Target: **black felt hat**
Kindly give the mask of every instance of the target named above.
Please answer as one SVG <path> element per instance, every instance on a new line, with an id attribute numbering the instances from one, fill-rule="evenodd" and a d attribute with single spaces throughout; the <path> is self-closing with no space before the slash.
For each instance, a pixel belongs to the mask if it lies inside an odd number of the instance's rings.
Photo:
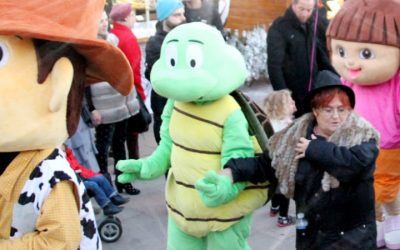
<path id="1" fill-rule="evenodd" d="M 311 102 L 315 95 L 321 91 L 328 89 L 335 88 L 341 89 L 341 90 L 345 91 L 349 99 L 351 107 L 354 108 L 355 104 L 355 95 L 352 89 L 349 87 L 341 83 L 339 76 L 332 72 L 328 70 L 324 70 L 319 72 L 316 80 L 314 84 L 313 89 L 308 92 L 305 97 L 306 111 L 311 111 Z"/>

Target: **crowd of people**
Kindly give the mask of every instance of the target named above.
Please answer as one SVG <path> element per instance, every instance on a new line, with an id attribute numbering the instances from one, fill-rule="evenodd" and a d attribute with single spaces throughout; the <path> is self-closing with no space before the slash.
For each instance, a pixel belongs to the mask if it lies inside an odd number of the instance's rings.
<path id="1" fill-rule="evenodd" d="M 379 147 L 379 133 L 353 111 L 357 100 L 352 89 L 341 84 L 338 74 L 330 62 L 327 41 L 325 34 L 329 23 L 326 17 L 326 13 L 317 0 L 293 0 L 282 16 L 275 20 L 269 29 L 267 38 L 269 79 L 274 90 L 264 101 L 264 110 L 275 133 L 269 143 L 269 150 L 259 157 L 231 159 L 220 174 L 231 178 L 233 182 L 248 181 L 256 183 L 277 179 L 279 184 L 272 198 L 269 213 L 271 217 L 277 216 L 277 227 L 283 227 L 295 224 L 296 218 L 288 214 L 290 199 L 294 199 L 297 213 L 308 226 L 296 234 L 296 249 L 375 249 L 376 228 L 374 204 L 373 175 Z M 118 182 L 119 170 L 115 168 L 118 161 L 126 159 L 125 144 L 130 159 L 139 159 L 138 135 L 141 131 L 135 131 L 135 116 L 139 111 L 139 97 L 143 102 L 146 98 L 141 81 L 141 50 L 132 29 L 135 21 L 135 11 L 130 4 L 116 4 L 111 10 L 112 29 L 108 31 L 108 17 L 104 11 L 97 37 L 108 41 L 122 50 L 131 65 L 136 85 L 127 97 L 120 95 L 106 82 L 97 83 L 86 89 L 85 107 L 89 110 L 89 117 L 80 121 L 84 124 L 86 137 L 73 138 L 68 141 L 76 153 L 80 162 L 94 170 L 99 169 L 111 184 L 111 176 L 108 170 L 108 159 L 111 147 L 114 161 L 115 185 L 118 192 L 134 195 L 141 192 L 129 183 L 122 184 Z M 223 24 L 213 3 L 205 0 L 159 0 L 156 9 L 157 18 L 156 33 L 146 42 L 144 77 L 151 82 L 151 73 L 154 63 L 160 58 L 161 48 L 167 34 L 176 27 L 187 22 L 202 22 L 213 26 L 223 33 Z M 160 143 L 161 137 L 162 113 L 168 99 L 152 90 L 150 95 L 153 118 L 153 131 L 156 142 Z M 100 198 L 99 205 L 105 208 L 105 214 L 116 213 L 118 207 L 110 210 Z M 108 195 L 108 201 L 122 198 L 114 193 Z M 95 128 L 95 140 L 90 131 L 90 124 Z M 95 154 L 97 162 L 87 157 Z M 127 202 L 123 199 L 116 206 Z M 79 141 L 86 141 L 84 147 Z"/>

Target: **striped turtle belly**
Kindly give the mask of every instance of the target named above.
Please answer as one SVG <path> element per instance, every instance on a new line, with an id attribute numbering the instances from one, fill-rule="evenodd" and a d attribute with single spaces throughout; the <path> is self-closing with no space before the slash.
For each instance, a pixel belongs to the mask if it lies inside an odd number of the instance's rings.
<path id="1" fill-rule="evenodd" d="M 223 133 L 223 121 L 229 114 L 219 113 L 219 118 L 211 119 L 205 115 L 200 117 L 193 115 L 200 112 L 194 112 L 189 105 L 180 105 L 173 113 L 171 117 L 170 130 L 171 137 L 173 144 L 171 155 L 171 167 L 166 186 L 166 197 L 168 210 L 170 215 L 179 228 L 188 234 L 200 237 L 206 235 L 212 231 L 223 231 L 240 220 L 246 215 L 264 204 L 267 194 L 267 190 L 265 185 L 255 186 L 250 186 L 245 190 L 235 199 L 228 203 L 215 208 L 207 208 L 202 202 L 198 193 L 194 188 L 194 183 L 205 176 L 209 170 L 213 170 L 218 171 L 221 167 L 221 149 Z M 205 114 L 213 114 L 206 110 Z M 225 111 L 230 110 L 223 106 Z"/>
<path id="2" fill-rule="evenodd" d="M 202 202 L 198 193 L 194 188 L 194 184 L 197 179 L 204 176 L 199 173 L 191 173 L 190 178 L 194 182 L 182 181 L 176 177 L 172 169 L 170 170 L 166 186 L 166 195 L 167 207 L 170 215 L 181 230 L 191 235 L 199 237 L 206 236 L 209 232 L 222 231 L 226 229 L 243 218 L 244 216 L 263 205 L 266 199 L 267 185 L 252 185 L 247 187 L 237 198 L 230 202 L 215 208 L 208 208 Z"/>

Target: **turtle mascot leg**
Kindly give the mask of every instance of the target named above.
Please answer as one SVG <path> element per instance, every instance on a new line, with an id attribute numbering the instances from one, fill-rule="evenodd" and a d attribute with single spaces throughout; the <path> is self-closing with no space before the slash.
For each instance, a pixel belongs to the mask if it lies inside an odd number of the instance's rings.
<path id="1" fill-rule="evenodd" d="M 247 242 L 247 239 L 250 233 L 252 217 L 251 215 L 246 215 L 242 220 L 225 230 L 224 231 L 210 232 L 206 237 L 202 238 L 195 237 L 187 234 L 178 228 L 171 218 L 169 218 L 168 223 L 168 228 L 169 236 L 167 246 L 167 250 L 184 250 L 189 249 L 193 250 L 216 249 L 246 250 L 251 249 Z"/>

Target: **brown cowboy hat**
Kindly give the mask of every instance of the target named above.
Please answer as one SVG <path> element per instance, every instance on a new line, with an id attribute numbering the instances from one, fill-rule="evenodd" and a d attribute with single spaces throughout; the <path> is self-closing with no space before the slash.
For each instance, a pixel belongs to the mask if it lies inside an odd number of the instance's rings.
<path id="1" fill-rule="evenodd" d="M 17 35 L 22 37 L 26 37 L 67 43 L 72 45 L 87 61 L 88 66 L 86 70 L 87 80 L 87 84 L 102 81 L 107 81 L 122 94 L 127 95 L 133 86 L 133 76 L 130 65 L 123 53 L 116 47 L 103 40 L 97 39 L 98 26 L 104 5 L 104 0 L 31 0 L 27 1 L 5 0 L 0 0 L 0 35 Z"/>

